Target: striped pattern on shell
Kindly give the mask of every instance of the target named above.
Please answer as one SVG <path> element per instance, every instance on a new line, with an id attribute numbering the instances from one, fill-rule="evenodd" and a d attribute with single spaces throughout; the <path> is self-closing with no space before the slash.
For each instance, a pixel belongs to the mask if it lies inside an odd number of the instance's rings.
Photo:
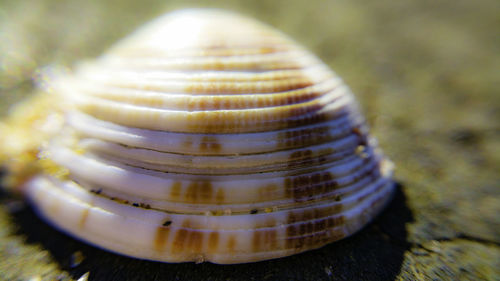
<path id="1" fill-rule="evenodd" d="M 41 161 L 53 168 L 35 176 L 25 184 L 24 190 L 42 216 L 59 228 L 79 238 L 106 249 L 134 257 L 170 262 L 207 261 L 218 263 L 243 263 L 281 257 L 317 248 L 350 235 L 368 223 L 387 204 L 393 189 L 391 163 L 382 155 L 370 137 L 349 88 L 317 58 L 282 34 L 265 25 L 239 15 L 215 10 L 187 10 L 163 16 L 125 39 L 96 61 L 80 65 L 75 74 L 57 80 L 54 85 L 55 92 L 64 102 L 64 126 L 40 152 Z"/>

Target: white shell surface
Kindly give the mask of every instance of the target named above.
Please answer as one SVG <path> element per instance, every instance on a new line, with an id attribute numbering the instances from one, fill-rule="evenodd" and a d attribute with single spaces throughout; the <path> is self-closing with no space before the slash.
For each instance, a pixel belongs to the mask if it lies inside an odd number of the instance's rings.
<path id="1" fill-rule="evenodd" d="M 170 262 L 209 261 L 216 263 L 241 263 L 281 257 L 316 248 L 351 235 L 377 215 L 389 200 L 393 190 L 392 165 L 382 154 L 368 132 L 350 90 L 327 66 L 287 37 L 267 26 L 236 14 L 214 10 L 186 10 L 165 15 L 126 38 L 97 60 L 81 65 L 73 75 L 62 78 L 54 84 L 57 96 L 65 101 L 64 126 L 41 151 L 39 161 L 53 163 L 56 168 L 34 176 L 24 184 L 24 190 L 42 215 L 53 224 L 79 238 L 109 250 L 140 258 Z"/>

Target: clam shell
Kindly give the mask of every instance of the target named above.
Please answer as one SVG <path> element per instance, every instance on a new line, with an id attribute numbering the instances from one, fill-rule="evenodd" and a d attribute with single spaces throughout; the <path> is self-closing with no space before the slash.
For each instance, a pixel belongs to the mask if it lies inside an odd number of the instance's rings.
<path id="1" fill-rule="evenodd" d="M 170 262 L 207 261 L 218 263 L 242 263 L 281 257 L 320 247 L 353 234 L 377 215 L 388 201 L 393 190 L 392 165 L 383 155 L 371 137 L 349 89 L 338 76 L 313 55 L 279 32 L 254 20 L 232 13 L 213 10 L 187 10 L 163 16 L 124 39 L 97 60 L 80 65 L 73 74 L 58 78 L 53 84 L 52 99 L 60 104 L 58 113 L 63 121 L 60 129 L 40 145 L 37 163 L 39 171 L 26 178 L 21 188 L 42 216 L 54 225 L 78 238 L 114 252 L 146 259 Z"/>

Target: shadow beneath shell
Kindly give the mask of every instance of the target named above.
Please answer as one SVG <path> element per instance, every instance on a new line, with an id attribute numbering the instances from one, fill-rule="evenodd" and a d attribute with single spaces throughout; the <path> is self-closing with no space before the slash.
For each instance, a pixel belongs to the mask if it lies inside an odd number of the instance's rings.
<path id="1" fill-rule="evenodd" d="M 405 224 L 414 220 L 406 202 L 406 197 L 399 183 L 394 198 L 381 215 L 373 222 L 351 237 L 315 250 L 289 257 L 256 263 L 233 265 L 219 265 L 208 263 L 197 264 L 191 263 L 171 264 L 139 260 L 114 254 L 83 243 L 58 231 L 39 219 L 31 208 L 26 208 L 11 215 L 18 228 L 16 235 L 22 235 L 27 237 L 26 243 L 41 244 L 44 249 L 48 250 L 61 269 L 65 270 L 76 280 L 89 271 L 88 280 L 393 280 L 399 274 L 405 251 L 409 249 Z"/>

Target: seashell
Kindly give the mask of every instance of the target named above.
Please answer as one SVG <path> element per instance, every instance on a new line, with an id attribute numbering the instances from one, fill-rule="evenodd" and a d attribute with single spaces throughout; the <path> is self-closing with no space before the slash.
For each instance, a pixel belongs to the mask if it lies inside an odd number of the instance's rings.
<path id="1" fill-rule="evenodd" d="M 24 172 L 27 160 L 19 167 L 7 164 L 16 183 L 37 209 L 40 215 L 56 227 L 78 238 L 108 250 L 139 258 L 169 262 L 206 261 L 224 264 L 250 262 L 281 257 L 317 248 L 355 233 L 376 216 L 390 199 L 394 186 L 391 179 L 392 164 L 381 152 L 371 137 L 349 88 L 320 60 L 280 32 L 246 17 L 218 10 L 184 10 L 163 16 L 124 39 L 97 60 L 80 65 L 74 73 L 55 79 L 50 94 L 45 95 L 45 102 L 33 102 L 31 109 L 41 113 L 34 117 L 47 121 L 50 133 L 26 121 L 22 126 L 27 134 L 37 129 L 36 148 L 24 149 L 24 157 L 36 158 L 29 172 Z M 3 142 L 3 151 L 12 150 L 7 141 Z"/>

